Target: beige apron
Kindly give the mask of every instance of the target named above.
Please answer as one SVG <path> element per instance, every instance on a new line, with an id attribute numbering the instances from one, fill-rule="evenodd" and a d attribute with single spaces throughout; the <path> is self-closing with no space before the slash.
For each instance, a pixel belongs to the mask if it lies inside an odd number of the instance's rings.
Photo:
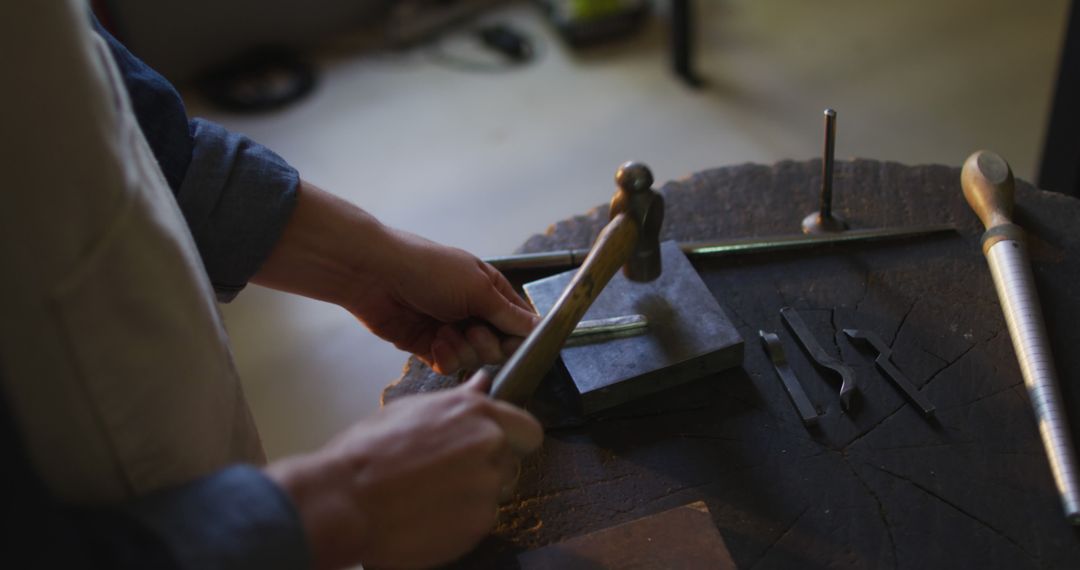
<path id="1" fill-rule="evenodd" d="M 112 502 L 198 477 L 234 461 L 262 462 L 265 458 L 239 383 L 210 283 L 174 198 L 136 122 L 117 69 L 103 40 L 90 30 L 85 6 L 79 1 L 17 0 L 6 3 L 0 25 L 0 52 L 5 61 L 5 88 L 0 91 L 0 169 L 5 178 L 0 220 L 0 370 L 9 403 L 33 462 L 50 489 L 63 500 L 86 504 Z"/>

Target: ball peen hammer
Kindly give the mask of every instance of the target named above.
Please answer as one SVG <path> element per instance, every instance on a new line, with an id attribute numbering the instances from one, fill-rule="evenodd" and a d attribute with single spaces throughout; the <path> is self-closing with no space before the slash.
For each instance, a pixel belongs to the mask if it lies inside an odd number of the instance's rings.
<path id="1" fill-rule="evenodd" d="M 1071 524 L 1080 525 L 1080 485 L 1077 481 L 1077 462 L 1057 383 L 1057 377 L 1035 288 L 1023 230 L 1011 221 L 1014 201 L 1014 179 L 1008 164 L 999 155 L 986 151 L 978 151 L 967 159 L 960 173 L 964 197 L 987 229 L 981 238 L 983 251 L 987 260 L 1038 425 L 1039 430 L 1067 519 Z"/>
<path id="2" fill-rule="evenodd" d="M 664 213 L 664 199 L 652 189 L 653 177 L 647 166 L 637 162 L 627 162 L 620 166 L 615 175 L 617 189 L 610 203 L 610 221 L 600 232 L 580 268 L 554 305 L 496 375 L 490 393 L 491 397 L 523 406 L 554 362 L 565 341 L 614 274 L 622 267 L 626 277 L 632 281 L 644 282 L 656 279 L 662 271 L 659 235 Z"/>

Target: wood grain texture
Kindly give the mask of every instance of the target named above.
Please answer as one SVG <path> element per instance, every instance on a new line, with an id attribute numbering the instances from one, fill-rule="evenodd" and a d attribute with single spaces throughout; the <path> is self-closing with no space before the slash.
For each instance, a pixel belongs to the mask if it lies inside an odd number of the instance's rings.
<path id="1" fill-rule="evenodd" d="M 836 246 L 811 252 L 741 256 L 694 264 L 745 339 L 762 330 L 783 330 L 777 310 L 784 305 L 796 307 L 826 348 L 855 367 L 863 391 L 850 414 L 841 413 L 834 381 L 814 368 L 787 333 L 781 335 L 790 363 L 821 415 L 817 429 L 804 429 L 759 343 L 747 343 L 743 369 L 695 382 L 589 420 L 540 408 L 550 427 L 543 448 L 527 460 L 515 499 L 501 510 L 499 524 L 492 536 L 456 565 L 463 568 L 516 567 L 516 553 L 619 524 L 697 500 L 705 501 L 736 563 L 742 568 L 956 568 L 1074 568 L 1080 560 L 1080 533 L 1065 523 L 979 241 L 983 228 L 963 200 L 957 168 L 858 160 L 837 162 L 833 210 L 856 228 L 951 222 L 962 228 L 959 235 L 898 242 Z M 822 164 L 816 160 L 767 166 L 747 164 L 705 171 L 662 187 L 668 208 L 662 239 L 695 240 L 798 232 L 801 219 L 816 206 Z M 1080 317 L 1080 237 L 1072 230 L 1080 215 L 1080 201 L 1017 181 L 1015 221 L 1027 231 L 1035 275 L 1075 439 L 1080 433 L 1080 375 L 1080 352 L 1074 349 Z M 937 408 L 937 422 L 927 422 L 873 366 L 873 353 L 843 337 L 844 327 L 876 330 L 893 348 L 893 361 Z M 602 209 L 558 223 L 525 243 L 523 252 L 587 246 L 604 222 Z M 400 381 L 386 389 L 385 399 L 452 385 L 456 379 L 439 377 L 414 359 Z M 544 381 L 558 394 L 560 370 Z"/>

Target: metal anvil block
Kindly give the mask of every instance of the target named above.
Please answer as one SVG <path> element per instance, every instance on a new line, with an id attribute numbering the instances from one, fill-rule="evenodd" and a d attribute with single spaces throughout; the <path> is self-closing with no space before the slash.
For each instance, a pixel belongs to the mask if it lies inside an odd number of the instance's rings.
<path id="1" fill-rule="evenodd" d="M 644 314 L 649 324 L 646 334 L 562 349 L 561 356 L 573 382 L 581 396 L 582 411 L 587 414 L 603 410 L 699 378 L 741 365 L 743 358 L 743 339 L 675 241 L 662 243 L 662 273 L 658 279 L 645 283 L 631 282 L 620 273 L 615 275 L 585 315 L 583 319 L 600 319 L 633 314 Z M 569 271 L 526 284 L 523 289 L 539 314 L 547 314 L 576 271 Z"/>

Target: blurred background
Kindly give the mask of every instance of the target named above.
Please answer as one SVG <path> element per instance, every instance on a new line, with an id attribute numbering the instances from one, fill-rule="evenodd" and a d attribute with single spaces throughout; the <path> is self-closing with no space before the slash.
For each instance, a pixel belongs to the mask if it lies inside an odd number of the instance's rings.
<path id="1" fill-rule="evenodd" d="M 192 116 L 203 116 L 248 135 L 283 155 L 309 180 L 364 207 L 387 223 L 484 256 L 508 253 L 552 223 L 582 213 L 610 198 L 616 166 L 631 158 L 649 163 L 659 183 L 704 169 L 744 162 L 768 163 L 821 156 L 823 108 L 838 109 L 837 158 L 863 157 L 911 164 L 938 163 L 958 166 L 971 151 L 988 147 L 1007 157 L 1018 177 L 1036 181 L 1063 47 L 1070 1 L 914 0 L 887 3 L 844 0 L 549 1 L 473 0 L 102 0 L 93 4 L 107 26 L 138 55 L 179 84 Z M 374 337 L 339 308 L 251 286 L 223 310 L 249 400 L 270 457 L 311 449 L 378 407 L 381 388 L 398 377 L 407 356 Z M 689 59 L 677 60 L 679 39 L 687 40 Z M 688 14 L 689 36 L 673 25 Z"/>

